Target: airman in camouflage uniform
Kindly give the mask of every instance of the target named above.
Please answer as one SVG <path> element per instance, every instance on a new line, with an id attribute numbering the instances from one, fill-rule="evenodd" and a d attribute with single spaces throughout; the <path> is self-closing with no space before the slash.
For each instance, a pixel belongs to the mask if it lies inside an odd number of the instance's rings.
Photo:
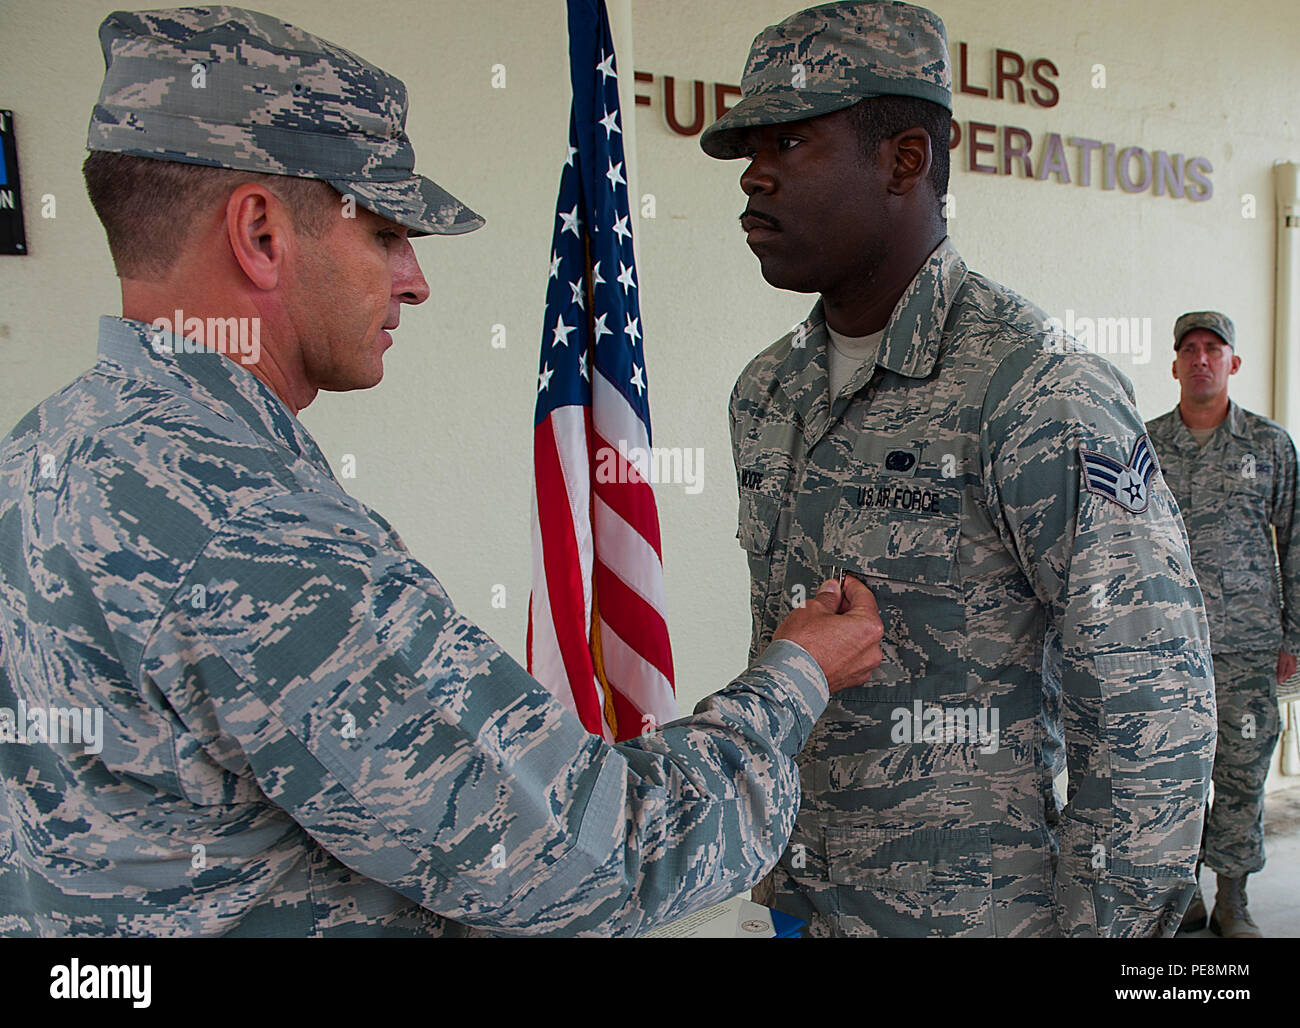
<path id="1" fill-rule="evenodd" d="M 770 284 L 823 295 L 805 322 L 749 362 L 730 397 L 732 440 L 739 485 L 739 539 L 750 560 L 754 658 L 796 600 L 835 567 L 870 584 L 885 622 L 884 661 L 866 685 L 834 696 L 799 759 L 804 796 L 791 844 L 755 898 L 809 921 L 813 935 L 1171 936 L 1189 899 L 1214 740 L 1215 707 L 1205 617 L 1178 511 L 1156 468 L 1127 378 L 1112 365 L 1050 330 L 1043 311 L 968 268 L 944 233 L 930 155 L 946 145 L 951 76 L 942 22 L 928 11 L 895 3 L 832 3 L 797 14 L 756 37 L 743 81 L 744 99 L 701 138 L 711 157 L 750 157 L 740 182 L 750 201 L 741 222 Z M 912 131 L 903 119 L 864 155 L 847 107 L 900 97 L 941 104 L 936 130 Z M 834 317 L 841 336 L 860 343 L 879 330 L 877 349 L 832 393 Z M 1068 801 L 1054 792 L 1053 776 L 1068 763 Z M 885 257 L 911 244 L 916 257 L 894 268 Z M 892 274 L 897 302 L 878 303 Z"/>
<path id="2" fill-rule="evenodd" d="M 1183 392 L 1179 406 L 1147 424 L 1164 477 L 1181 508 L 1208 617 L 1218 709 L 1218 739 L 1213 768 L 1214 799 L 1206 820 L 1202 856 L 1219 877 L 1211 929 L 1231 937 L 1256 937 L 1260 934 L 1246 906 L 1245 878 L 1265 865 L 1263 834 L 1264 785 L 1280 730 L 1276 687 L 1293 673 L 1300 648 L 1300 490 L 1295 447 L 1288 433 L 1277 423 L 1241 408 L 1228 398 L 1228 377 L 1240 367 L 1232 321 L 1217 311 L 1186 313 L 1176 321 L 1174 374 Z M 1205 927 L 1206 909 L 1199 886 L 1183 922 L 1185 931 Z"/>
<path id="3" fill-rule="evenodd" d="M 0 935 L 342 935 L 631 934 L 741 892 L 772 865 L 786 842 L 800 795 L 794 757 L 834 689 L 861 678 L 877 660 L 866 589 L 844 592 L 854 611 L 836 616 L 841 597 L 832 586 L 738 680 L 659 733 L 616 746 L 605 744 L 456 609 L 431 572 L 411 556 L 387 522 L 344 492 L 287 398 L 236 359 L 143 320 L 103 317 L 96 365 L 24 418 L 0 446 Z M 429 294 L 403 234 L 468 232 L 482 219 L 413 171 L 403 84 L 338 47 L 263 15 L 230 7 L 111 14 L 100 31 L 109 70 L 89 134 L 91 150 L 325 179 L 364 208 L 356 222 L 336 222 L 327 238 L 337 250 L 360 232 L 364 252 L 387 264 L 394 308 Z M 268 199 L 257 233 L 289 232 Z M 191 84 L 195 66 L 206 69 L 206 87 Z"/>

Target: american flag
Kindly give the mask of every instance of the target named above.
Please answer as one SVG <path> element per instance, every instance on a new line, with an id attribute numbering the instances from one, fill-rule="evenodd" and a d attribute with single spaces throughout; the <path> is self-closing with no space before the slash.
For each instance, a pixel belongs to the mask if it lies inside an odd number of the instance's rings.
<path id="1" fill-rule="evenodd" d="M 528 631 L 528 670 L 580 716 L 588 731 L 618 742 L 677 718 L 671 651 L 665 615 L 660 534 L 655 497 L 649 480 L 650 416 L 614 51 L 604 0 L 568 0 L 572 102 L 567 160 L 562 169 L 547 288 L 534 429 L 533 569 Z"/>

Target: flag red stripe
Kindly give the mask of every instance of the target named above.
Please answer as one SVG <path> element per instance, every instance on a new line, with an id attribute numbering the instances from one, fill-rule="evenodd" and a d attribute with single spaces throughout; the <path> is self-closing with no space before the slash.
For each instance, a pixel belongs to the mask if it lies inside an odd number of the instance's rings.
<path id="1" fill-rule="evenodd" d="M 659 613 L 609 569 L 601 559 L 598 546 L 593 572 L 594 584 L 600 600 L 600 615 L 627 644 L 671 682 L 673 678 L 672 662 L 667 626 Z"/>
<path id="2" fill-rule="evenodd" d="M 596 478 L 593 485 L 595 492 L 625 521 L 640 533 L 652 547 L 662 563 L 662 551 L 656 503 L 651 485 L 643 480 L 632 481 L 634 466 L 617 453 L 616 449 L 596 433 L 595 438 L 596 452 L 601 452 L 601 448 L 608 447 L 617 457 L 619 471 L 618 478 L 627 481 L 613 482 L 603 482 Z"/>
<path id="3" fill-rule="evenodd" d="M 631 700 L 616 689 L 612 691 L 612 700 L 615 714 L 619 728 L 620 741 L 636 737 L 646 725 L 643 721 L 644 713 L 633 704 Z M 659 727 L 656 723 L 655 728 Z"/>
<path id="4" fill-rule="evenodd" d="M 600 702 L 594 691 L 594 670 L 586 632 L 583 583 L 567 488 L 560 463 L 551 419 L 547 418 L 535 428 L 534 463 L 537 486 L 537 513 L 542 539 L 543 559 L 550 603 L 550 615 L 579 715 L 588 731 L 600 735 L 603 718 Z"/>

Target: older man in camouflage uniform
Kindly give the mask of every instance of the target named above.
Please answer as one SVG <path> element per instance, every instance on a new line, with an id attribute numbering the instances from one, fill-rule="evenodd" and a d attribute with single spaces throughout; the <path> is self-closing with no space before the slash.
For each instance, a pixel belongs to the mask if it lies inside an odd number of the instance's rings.
<path id="1" fill-rule="evenodd" d="M 799 798 L 795 755 L 834 689 L 861 680 L 879 660 L 879 623 L 867 589 L 826 587 L 740 679 L 658 734 L 617 746 L 605 744 L 463 616 L 382 518 L 346 494 L 296 415 L 319 391 L 374 385 L 402 305 L 429 296 L 407 236 L 471 231 L 482 219 L 415 172 L 402 82 L 336 46 L 264 15 L 229 7 L 111 14 L 100 31 L 108 72 L 91 122 L 86 177 L 122 279 L 124 318 L 102 318 L 96 366 L 27 415 L 0 446 L 0 860 L 0 934 L 461 935 L 481 931 L 628 935 L 751 887 L 784 847 Z"/>
<path id="2" fill-rule="evenodd" d="M 1228 937 L 1260 937 L 1247 907 L 1246 878 L 1265 864 L 1262 826 L 1265 781 L 1280 728 L 1276 686 L 1294 674 L 1300 645 L 1300 481 L 1294 444 L 1283 427 L 1230 401 L 1228 379 L 1239 370 L 1233 321 L 1220 312 L 1202 311 L 1183 314 L 1175 323 L 1173 374 L 1180 384 L 1180 404 L 1146 425 L 1159 455 L 1162 474 L 1178 501 L 1191 543 L 1194 568 L 1204 596 L 1210 632 L 1218 713 L 1218 740 L 1213 766 L 1214 799 L 1205 824 L 1202 857 L 1217 874 L 1216 906 L 1208 921 L 1214 933 Z M 1206 909 L 1199 885 L 1182 924 L 1188 932 L 1206 926 Z"/>
<path id="3" fill-rule="evenodd" d="M 756 37 L 743 78 L 743 99 L 701 137 L 704 151 L 717 158 L 749 157 L 740 182 L 750 201 L 740 221 L 770 285 L 822 295 L 806 321 L 751 361 L 737 382 L 729 408 L 740 495 L 739 539 L 750 557 L 754 657 L 763 651 L 783 615 L 833 567 L 870 583 L 885 622 L 884 661 L 867 686 L 836 696 L 799 759 L 805 795 L 790 846 L 757 897 L 805 919 L 819 935 L 1171 936 L 1188 902 L 1213 744 L 1214 706 L 1206 624 L 1183 530 L 1170 495 L 1157 474 L 1129 382 L 1114 366 L 1045 330 L 1045 313 L 964 265 L 942 222 L 952 78 L 942 22 L 926 10 L 901 4 L 833 3 L 799 13 Z M 1059 810 L 1052 777 L 1068 762 L 1068 802 Z"/>

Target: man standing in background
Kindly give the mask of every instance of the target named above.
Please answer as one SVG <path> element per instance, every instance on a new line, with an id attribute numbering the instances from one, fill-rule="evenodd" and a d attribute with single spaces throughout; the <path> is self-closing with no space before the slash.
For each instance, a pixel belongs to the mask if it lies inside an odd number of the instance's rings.
<path id="1" fill-rule="evenodd" d="M 1177 408 L 1147 424 L 1163 475 L 1181 507 L 1209 623 L 1218 711 L 1218 741 L 1213 766 L 1214 800 L 1206 821 L 1197 876 L 1203 859 L 1217 874 L 1216 902 L 1209 924 L 1214 933 L 1227 937 L 1261 937 L 1247 907 L 1246 877 L 1265 866 L 1263 834 L 1264 785 L 1280 729 L 1276 686 L 1294 674 L 1300 645 L 1300 488 L 1295 447 L 1285 428 L 1237 405 L 1228 396 L 1228 380 L 1240 367 L 1233 322 L 1221 312 L 1203 311 L 1183 314 L 1174 326 L 1175 356 L 1171 371 L 1181 387 Z M 1191 932 L 1206 926 L 1206 905 L 1198 887 L 1181 928 Z"/>
<path id="2" fill-rule="evenodd" d="M 1102 357 L 1070 350 L 1044 329 L 1047 315 L 1009 290 L 968 269 L 949 238 L 944 218 L 952 79 L 943 23 L 931 12 L 905 4 L 850 1 L 802 11 L 754 39 L 738 105 L 705 132 L 700 144 L 714 158 L 749 158 L 739 182 L 749 201 L 740 221 L 769 285 L 821 296 L 807 320 L 748 364 L 731 397 L 732 442 L 740 489 L 739 537 L 750 558 L 754 658 L 786 615 L 834 567 L 870 583 L 885 622 L 884 659 L 869 689 L 848 689 L 828 706 L 800 759 L 804 798 L 790 846 L 756 898 L 808 921 L 817 935 L 1172 936 L 1190 899 L 1213 743 L 1214 711 L 1208 636 L 1186 540 L 1172 497 L 1157 476 L 1129 381 Z M 1059 811 L 1050 782 L 1068 757 L 1069 798 Z"/>

